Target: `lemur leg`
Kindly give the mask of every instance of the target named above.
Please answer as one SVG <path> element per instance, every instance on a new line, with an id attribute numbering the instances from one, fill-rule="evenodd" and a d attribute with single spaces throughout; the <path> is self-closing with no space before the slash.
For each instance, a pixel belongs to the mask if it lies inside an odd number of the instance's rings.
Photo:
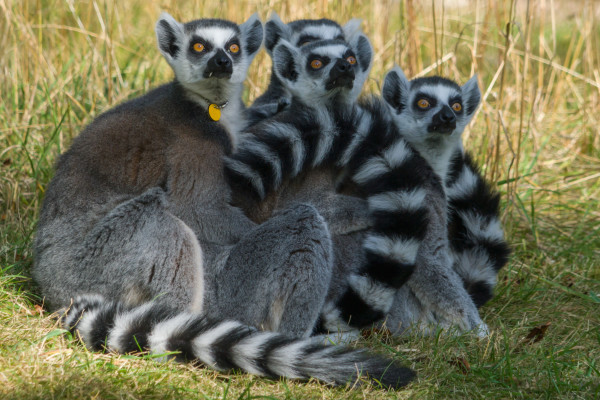
<path id="1" fill-rule="evenodd" d="M 332 247 L 330 235 L 326 223 L 313 206 L 300 204 L 279 213 L 252 231 L 232 248 L 228 259 L 224 267 L 215 278 L 214 287 L 214 309 L 222 317 L 232 318 L 265 330 L 271 330 L 298 336 L 309 336 L 323 306 L 330 283 L 332 272 Z M 213 308 L 207 304 L 206 311 L 210 314 Z"/>
<path id="2" fill-rule="evenodd" d="M 422 306 L 423 313 L 417 317 L 418 307 L 412 307 L 406 310 L 419 325 L 425 324 L 447 328 L 452 327 L 457 328 L 461 331 L 474 331 L 478 334 L 483 336 L 487 334 L 487 327 L 480 318 L 478 311 L 470 296 L 465 289 L 461 278 L 453 269 L 449 246 L 446 223 L 447 217 L 447 207 L 445 203 L 428 195 L 427 201 L 431 220 L 436 222 L 431 224 L 418 252 L 415 271 L 407 283 L 408 289 L 412 291 Z M 399 311 L 395 309 L 395 313 L 402 311 L 402 305 L 398 305 Z"/>
<path id="3" fill-rule="evenodd" d="M 89 277 L 88 279 L 80 278 L 79 282 L 86 282 L 82 287 L 72 288 L 66 292 L 72 295 L 89 292 L 101 294 L 108 298 L 117 299 L 133 304 L 137 304 L 155 298 L 181 309 L 189 308 L 199 312 L 202 306 L 203 276 L 202 253 L 195 235 L 182 221 L 167 211 L 164 192 L 158 188 L 153 188 L 138 196 L 119 205 L 97 222 L 83 240 L 83 245 L 77 258 L 77 270 Z"/>

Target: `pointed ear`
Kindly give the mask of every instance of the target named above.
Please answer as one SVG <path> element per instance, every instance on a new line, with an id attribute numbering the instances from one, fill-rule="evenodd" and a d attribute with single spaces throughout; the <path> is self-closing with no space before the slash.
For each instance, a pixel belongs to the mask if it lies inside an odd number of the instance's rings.
<path id="1" fill-rule="evenodd" d="M 388 72 L 384 79 L 384 83 L 382 89 L 382 96 L 387 103 L 399 113 L 407 106 L 408 98 L 409 83 L 403 71 L 400 67 L 397 66 Z"/>
<path id="2" fill-rule="evenodd" d="M 350 20 L 342 27 L 343 33 L 344 31 L 344 36 L 347 42 L 351 42 L 355 35 L 361 33 L 360 28 L 361 22 L 362 24 L 362 19 L 358 18 L 355 18 Z"/>
<path id="3" fill-rule="evenodd" d="M 264 35 L 262 22 L 260 20 L 257 13 L 255 13 L 245 22 L 239 26 L 242 36 L 244 43 L 244 49 L 246 53 L 247 60 L 252 60 L 260 48 L 262 44 Z"/>
<path id="4" fill-rule="evenodd" d="M 180 51 L 182 51 L 184 45 L 183 41 L 184 35 L 183 25 L 177 21 L 169 14 L 165 12 L 162 12 L 156 24 L 155 28 L 159 50 L 167 60 L 170 63 L 176 58 Z"/>
<path id="5" fill-rule="evenodd" d="M 272 58 L 273 56 L 273 62 L 274 70 L 278 78 L 292 85 L 297 79 L 299 75 L 299 66 L 297 60 L 297 50 L 288 42 L 284 40 L 281 40 L 278 45 L 274 48 Z"/>
<path id="6" fill-rule="evenodd" d="M 475 75 L 466 83 L 461 87 L 463 102 L 465 107 L 465 111 L 466 115 L 471 116 L 477 108 L 479 104 L 481 99 L 481 95 L 477 79 L 477 75 Z"/>
<path id="7" fill-rule="evenodd" d="M 270 56 L 280 39 L 289 40 L 291 35 L 289 27 L 281 21 L 280 17 L 274 11 L 270 17 L 265 26 L 265 47 Z"/>
<path id="8" fill-rule="evenodd" d="M 368 38 L 364 34 L 360 33 L 353 38 L 349 43 L 355 54 L 359 64 L 363 72 L 368 71 L 372 65 L 373 49 Z"/>

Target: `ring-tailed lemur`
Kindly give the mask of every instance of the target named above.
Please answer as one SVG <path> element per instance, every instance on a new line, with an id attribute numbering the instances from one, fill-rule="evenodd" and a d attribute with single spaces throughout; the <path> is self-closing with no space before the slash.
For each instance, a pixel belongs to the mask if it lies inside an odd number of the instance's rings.
<path id="1" fill-rule="evenodd" d="M 135 307 L 128 307 L 122 303 L 107 300 L 97 294 L 78 297 L 61 319 L 62 325 L 72 333 L 77 333 L 90 351 L 111 351 L 125 354 L 130 353 L 149 352 L 156 355 L 165 354 L 164 358 L 174 358 L 179 361 L 203 365 L 222 371 L 237 369 L 261 376 L 306 379 L 313 377 L 332 385 L 342 385 L 365 377 L 386 388 L 401 388 L 414 378 L 414 372 L 391 361 L 363 350 L 323 344 L 320 340 L 296 338 L 273 332 L 264 332 L 232 320 L 212 320 L 201 314 L 185 312 L 163 303 L 151 302 Z"/>
<path id="2" fill-rule="evenodd" d="M 342 26 L 330 19 L 304 19 L 294 21 L 284 24 L 274 11 L 265 25 L 265 49 L 272 58 L 273 50 L 280 40 L 285 40 L 296 47 L 300 47 L 308 43 L 320 40 L 344 40 L 348 42 L 352 41 L 360 32 L 359 26 L 361 22 L 359 19 L 352 19 Z M 253 102 L 253 104 L 247 109 L 248 127 L 264 119 L 272 116 L 290 104 L 292 96 L 284 82 L 279 79 L 273 68 L 267 90 Z M 355 71 L 358 82 L 363 82 L 368 75 L 370 67 L 363 71 Z M 356 85 L 357 96 L 361 89 L 362 85 Z"/>
<path id="3" fill-rule="evenodd" d="M 347 358 L 335 355 L 345 351 L 330 347 L 318 349 L 305 340 L 290 346 L 291 341 L 271 333 L 246 335 L 251 329 L 229 322 L 203 323 L 204 319 L 238 319 L 243 323 L 307 336 L 323 304 L 331 270 L 330 237 L 325 223 L 313 207 L 302 205 L 275 217 L 258 227 L 238 209 L 229 205 L 230 192 L 224 178 L 222 158 L 234 149 L 243 106 L 240 95 L 248 66 L 262 43 L 263 27 L 256 15 L 240 26 L 225 20 L 205 19 L 182 24 L 164 12 L 155 26 L 160 51 L 175 71 L 174 81 L 100 115 L 75 139 L 69 150 L 60 157 L 55 175 L 46 192 L 36 235 L 33 275 L 51 308 L 67 307 L 76 295 L 94 293 L 118 303 L 85 299 L 76 301 L 76 310 L 88 309 L 77 326 L 88 346 L 114 336 L 133 342 L 149 335 L 177 336 L 177 349 L 204 352 L 193 357 L 211 365 L 211 357 L 228 347 L 236 361 L 231 364 L 256 373 L 294 377 L 311 375 L 328 382 L 341 382 L 355 375 L 356 362 L 375 380 L 383 372 L 382 364 L 358 353 Z M 315 348 L 315 364 L 344 363 L 334 374 L 307 366 L 297 367 L 299 357 L 311 355 Z M 401 385 L 410 379 L 410 371 L 392 365 L 390 386 Z M 161 341 L 149 343 L 152 350 L 162 352 Z M 290 314 L 305 315 L 290 322 L 285 318 Z M 63 321 L 71 329 L 78 317 Z M 156 298 L 155 302 L 128 309 L 133 306 Z"/>
<path id="4" fill-rule="evenodd" d="M 229 179 L 246 211 L 268 217 L 274 208 L 296 199 L 304 201 L 310 198 L 317 208 L 324 193 L 335 192 L 342 165 L 356 188 L 352 193 L 366 195 L 370 203 L 379 204 L 385 198 L 396 199 L 389 208 L 371 207 L 372 231 L 364 239 L 365 263 L 355 271 L 349 271 L 348 284 L 336 300 L 337 305 L 329 304 L 323 317 L 326 328 L 333 329 L 349 322 L 352 327 L 364 327 L 382 318 L 389 310 L 396 291 L 408 278 L 412 272 L 420 245 L 427 233 L 437 222 L 430 219 L 433 207 L 442 212 L 440 226 L 446 229 L 445 212 L 447 207 L 441 183 L 427 164 L 396 131 L 386 107 L 380 102 L 374 102 L 370 107 L 358 108 L 354 104 L 356 94 L 353 70 L 361 67 L 359 49 L 367 48 L 368 40 L 362 34 L 355 40 L 363 45 L 350 46 L 339 40 L 313 42 L 297 48 L 283 40 L 273 51 L 274 70 L 293 96 L 289 108 L 250 129 L 236 152 L 225 162 Z M 450 266 L 448 255 L 432 252 L 431 256 Z M 258 205 L 248 204 L 248 192 L 259 201 Z M 362 141 L 360 151 L 354 146 Z"/>
<path id="5" fill-rule="evenodd" d="M 461 138 L 462 133 L 474 114 L 480 100 L 480 95 L 476 75 L 462 87 L 450 80 L 439 77 L 420 78 L 409 81 L 397 66 L 386 75 L 381 93 L 391 109 L 395 122 L 404 138 L 411 143 L 428 162 L 443 181 L 448 199 L 449 211 L 448 232 L 455 269 L 464 281 L 465 287 L 478 307 L 482 305 L 492 297 L 498 271 L 507 263 L 510 249 L 505 240 L 499 217 L 499 196 L 483 178 L 468 152 L 464 150 Z"/>

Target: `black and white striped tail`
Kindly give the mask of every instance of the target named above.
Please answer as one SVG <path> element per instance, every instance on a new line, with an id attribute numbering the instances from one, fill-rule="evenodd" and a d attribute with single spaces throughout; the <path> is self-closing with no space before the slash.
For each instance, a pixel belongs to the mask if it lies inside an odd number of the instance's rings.
<path id="1" fill-rule="evenodd" d="M 123 353 L 147 351 L 172 357 L 182 362 L 196 363 L 222 371 L 238 369 L 254 374 L 273 378 L 284 377 L 303 380 L 313 377 L 323 382 L 335 385 L 342 385 L 365 377 L 387 388 L 399 388 L 409 383 L 415 376 L 413 371 L 390 360 L 361 350 L 323 344 L 320 340 L 292 338 L 276 333 L 259 331 L 235 321 L 211 321 L 201 315 L 178 311 L 157 303 L 149 303 L 133 308 L 128 308 L 119 303 L 107 300 L 97 295 L 78 297 L 62 318 L 62 325 L 73 333 L 78 333 L 89 350 Z"/>
<path id="2" fill-rule="evenodd" d="M 285 181 L 296 177 L 304 172 L 328 163 L 333 155 L 338 153 L 340 147 L 345 145 L 351 132 L 345 131 L 359 121 L 358 116 L 353 114 L 354 108 L 345 108 L 334 111 L 327 109 L 314 109 L 294 102 L 288 109 L 271 118 L 249 128 L 243 135 L 234 154 L 225 158 L 225 174 L 229 184 L 235 192 L 247 194 L 257 201 L 263 200 L 268 193 L 278 190 Z"/>
<path id="3" fill-rule="evenodd" d="M 429 222 L 425 199 L 426 195 L 425 182 L 429 182 L 429 187 L 437 187 L 439 194 L 443 196 L 442 186 L 427 163 L 399 134 L 380 103 L 375 101 L 363 104 L 365 110 L 360 126 L 365 130 L 356 132 L 353 140 L 338 160 L 338 164 L 344 166 L 350 178 L 367 197 L 372 227 L 363 244 L 367 262 L 358 273 L 349 277 L 349 287 L 337 305 L 341 320 L 356 328 L 365 327 L 383 318 L 391 308 L 396 292 L 410 277 L 415 267 L 417 253 L 426 233 Z M 331 317 L 335 317 L 335 313 L 323 316 L 331 330 Z"/>
<path id="4" fill-rule="evenodd" d="M 449 237 L 454 260 L 454 268 L 464 281 L 465 287 L 471 296 L 475 304 L 479 307 L 492 298 L 498 272 L 508 261 L 510 253 L 510 248 L 505 240 L 503 231 L 499 216 L 499 196 L 485 180 L 469 154 L 458 150 L 451 160 L 450 172 L 446 184 L 449 207 Z"/>

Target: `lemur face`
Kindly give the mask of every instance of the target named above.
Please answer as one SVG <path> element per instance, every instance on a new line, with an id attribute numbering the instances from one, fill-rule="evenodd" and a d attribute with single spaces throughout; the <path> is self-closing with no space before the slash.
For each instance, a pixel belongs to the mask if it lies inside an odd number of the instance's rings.
<path id="1" fill-rule="evenodd" d="M 411 81 L 407 80 L 402 70 L 396 67 L 386 75 L 382 91 L 383 97 L 390 108 L 397 124 L 406 138 L 414 143 L 427 141 L 431 142 L 447 140 L 453 137 L 460 137 L 464 129 L 471 119 L 480 101 L 480 94 L 475 75 L 462 87 L 450 80 L 439 77 L 418 78 Z"/>
<path id="2" fill-rule="evenodd" d="M 335 39 L 308 43 L 298 48 L 283 40 L 275 48 L 273 52 L 273 61 L 276 74 L 286 85 L 292 94 L 306 104 L 311 105 L 334 101 L 346 103 L 354 101 L 361 89 L 367 75 L 361 74 L 357 78 L 357 74 L 363 71 L 362 67 L 365 63 L 370 65 L 371 51 L 370 45 L 363 34 L 357 42 L 366 42 L 369 46 L 353 48 L 343 40 Z"/>
<path id="3" fill-rule="evenodd" d="M 179 82 L 190 89 L 201 92 L 203 88 L 214 91 L 215 86 L 224 85 L 228 83 L 240 83 L 245 80 L 248 67 L 261 45 L 263 37 L 263 27 L 256 14 L 251 17 L 243 24 L 239 26 L 229 21 L 216 19 L 202 19 L 189 22 L 184 24 L 180 23 L 167 13 L 163 13 L 155 26 L 160 51 L 172 67 Z"/>
<path id="4" fill-rule="evenodd" d="M 370 42 L 360 29 L 361 19 L 351 19 L 343 27 L 333 20 L 325 19 L 309 19 L 293 21 L 287 24 L 283 23 L 274 12 L 265 26 L 265 45 L 266 49 L 272 57 L 275 46 L 282 41 L 286 41 L 295 48 L 302 48 L 318 41 L 342 42 L 350 46 L 356 57 L 357 68 L 353 68 L 355 75 L 355 81 L 349 98 L 353 100 L 360 94 L 362 87 L 368 76 L 372 63 L 372 48 Z"/>

